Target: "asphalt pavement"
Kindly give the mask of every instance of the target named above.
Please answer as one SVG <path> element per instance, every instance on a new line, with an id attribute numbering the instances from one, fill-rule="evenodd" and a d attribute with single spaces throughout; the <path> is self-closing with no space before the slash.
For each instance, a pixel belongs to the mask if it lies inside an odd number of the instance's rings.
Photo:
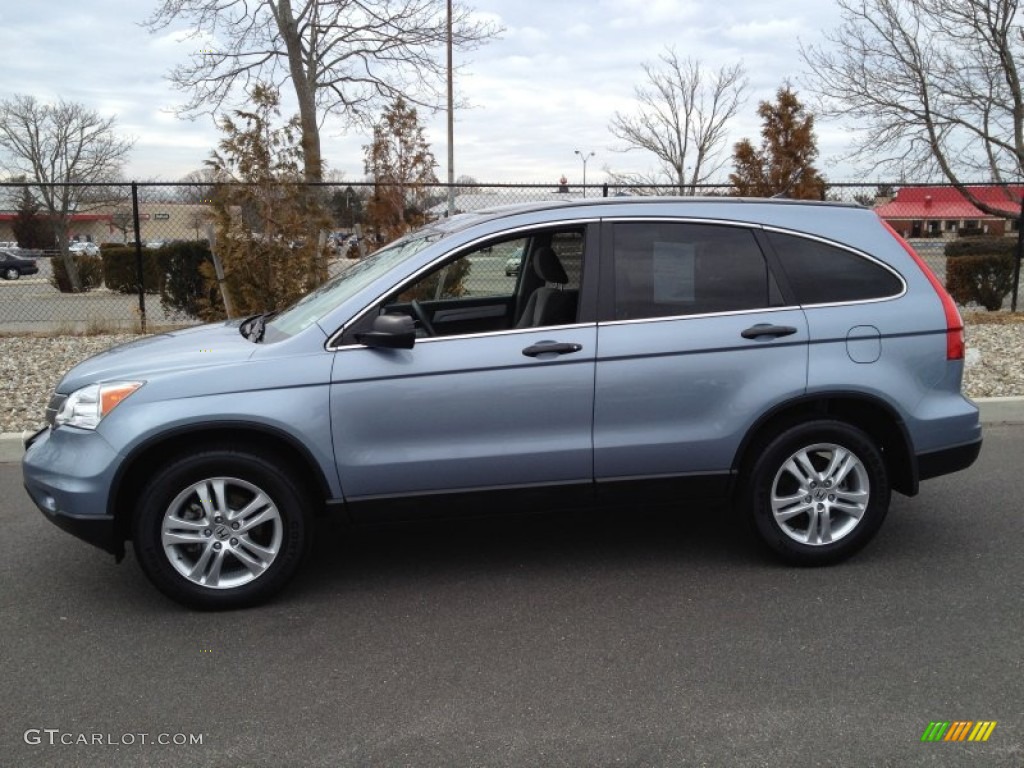
<path id="1" fill-rule="evenodd" d="M 0 465 L 0 607 L 0 766 L 688 766 L 1024 766 L 1024 610 L 1020 476 L 1024 428 L 993 425 L 974 468 L 927 482 L 914 500 L 898 496 L 878 538 L 852 561 L 825 569 L 780 566 L 745 536 L 732 516 L 709 508 L 682 513 L 641 509 L 343 532 L 324 525 L 307 568 L 277 601 L 256 609 L 224 613 L 193 612 L 172 604 L 148 585 L 130 553 L 122 565 L 46 522 L 23 493 L 17 464 Z M 985 743 L 921 741 L 931 721 L 996 721 Z"/>

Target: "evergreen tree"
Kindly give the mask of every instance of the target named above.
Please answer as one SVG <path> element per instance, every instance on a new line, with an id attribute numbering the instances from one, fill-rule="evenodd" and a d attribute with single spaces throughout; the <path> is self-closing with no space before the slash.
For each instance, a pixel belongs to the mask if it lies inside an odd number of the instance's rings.
<path id="1" fill-rule="evenodd" d="M 376 233 L 380 242 L 389 242 L 425 222 L 425 211 L 429 194 L 427 185 L 439 183 L 434 171 L 437 163 L 424 136 L 424 129 L 419 123 L 416 109 L 399 97 L 384 113 L 374 128 L 372 143 L 364 147 L 365 171 L 375 184 L 373 193 L 366 205 L 366 218 L 369 225 Z"/>
<path id="2" fill-rule="evenodd" d="M 43 249 L 53 244 L 52 228 L 48 226 L 48 222 L 41 214 L 42 207 L 32 194 L 30 188 L 26 186 L 22 190 L 17 210 L 11 226 L 15 238 L 20 248 L 35 249 Z"/>
<path id="3" fill-rule="evenodd" d="M 787 84 L 778 90 L 775 103 L 764 101 L 759 104 L 758 113 L 763 122 L 761 148 L 755 148 L 749 139 L 743 139 L 734 146 L 735 172 L 729 176 L 738 196 L 769 197 L 779 194 L 798 199 L 824 199 L 825 182 L 813 164 L 818 154 L 813 115 L 808 114 L 792 89 Z"/>
<path id="4" fill-rule="evenodd" d="M 233 314 L 239 316 L 284 308 L 326 280 L 326 258 L 321 243 L 330 222 L 316 189 L 303 184 L 304 167 L 296 117 L 280 128 L 273 125 L 280 113 L 278 91 L 259 84 L 251 90 L 251 107 L 221 118 L 220 127 L 225 135 L 208 164 L 216 180 L 211 206 L 216 230 L 215 255 L 223 264 L 224 278 L 221 295 L 226 291 Z M 219 304 L 204 307 L 200 315 L 208 320 L 223 315 L 226 309 Z M 204 265 L 207 281 L 218 282 L 211 265 Z"/>

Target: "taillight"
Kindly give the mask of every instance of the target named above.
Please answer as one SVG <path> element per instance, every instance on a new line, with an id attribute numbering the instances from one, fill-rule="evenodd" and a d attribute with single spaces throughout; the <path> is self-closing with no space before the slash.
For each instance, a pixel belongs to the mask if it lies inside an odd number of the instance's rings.
<path id="1" fill-rule="evenodd" d="M 882 223 L 889 232 L 901 245 L 912 258 L 927 278 L 940 299 L 945 316 L 947 349 L 946 354 L 947 360 L 963 360 L 965 347 L 963 321 L 953 299 L 924 260 L 920 256 L 883 218 Z"/>

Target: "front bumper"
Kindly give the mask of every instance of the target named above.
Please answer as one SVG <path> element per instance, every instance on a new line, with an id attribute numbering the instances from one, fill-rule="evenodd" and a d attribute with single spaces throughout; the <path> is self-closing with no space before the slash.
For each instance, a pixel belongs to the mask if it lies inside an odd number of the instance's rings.
<path id="1" fill-rule="evenodd" d="M 114 516 L 107 514 L 109 491 L 119 458 L 117 454 L 102 437 L 95 432 L 64 427 L 53 431 L 47 427 L 25 440 L 26 450 L 22 463 L 24 486 L 31 499 L 48 520 L 75 536 L 114 555 L 119 561 L 124 555 L 124 541 L 118 530 Z"/>

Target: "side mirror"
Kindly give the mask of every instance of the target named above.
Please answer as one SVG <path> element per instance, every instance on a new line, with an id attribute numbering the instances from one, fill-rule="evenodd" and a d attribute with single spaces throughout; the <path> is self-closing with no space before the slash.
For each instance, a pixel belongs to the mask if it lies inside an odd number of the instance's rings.
<path id="1" fill-rule="evenodd" d="M 413 349 L 416 337 L 414 320 L 411 316 L 400 314 L 384 314 L 377 316 L 374 320 L 370 331 L 356 334 L 356 341 L 371 348 L 392 349 Z"/>

